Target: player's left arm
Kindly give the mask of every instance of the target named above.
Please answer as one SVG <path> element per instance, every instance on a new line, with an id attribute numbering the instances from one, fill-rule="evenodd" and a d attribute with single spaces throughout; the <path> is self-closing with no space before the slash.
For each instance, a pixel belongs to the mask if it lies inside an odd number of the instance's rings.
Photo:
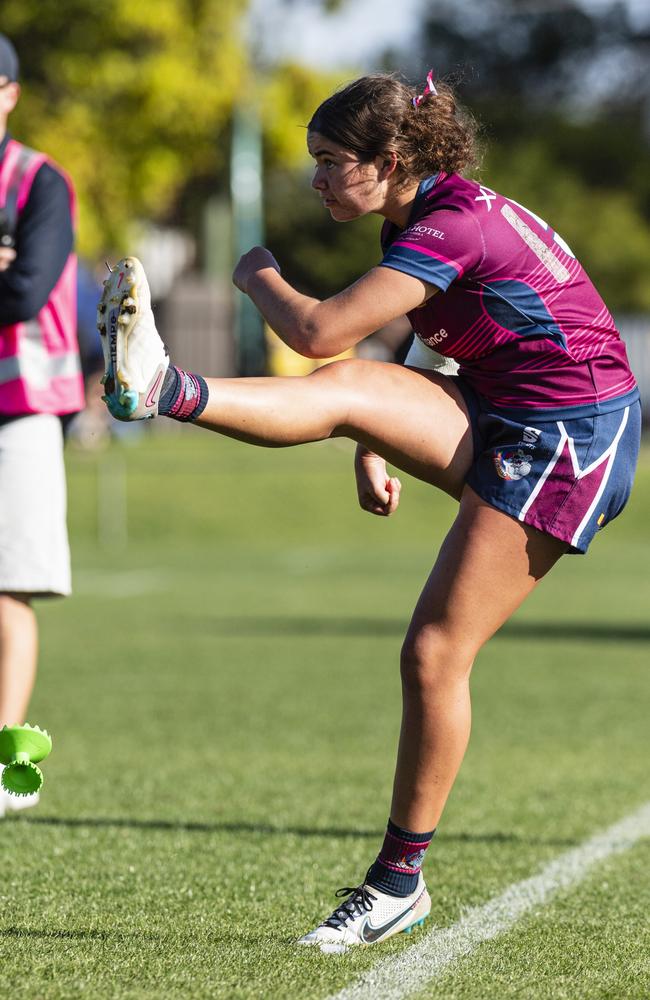
<path id="1" fill-rule="evenodd" d="M 350 286 L 328 299 L 321 300 L 299 293 L 281 276 L 280 269 L 272 254 L 263 247 L 255 247 L 241 258 L 233 274 L 234 284 L 250 297 L 271 327 L 289 347 L 305 357 L 318 359 L 335 357 L 394 319 L 422 305 L 438 290 L 436 286 L 406 273 L 387 267 L 375 267 Z"/>
<path id="2" fill-rule="evenodd" d="M 362 509 L 379 516 L 389 516 L 397 510 L 399 504 L 402 485 L 398 477 L 389 476 L 385 460 L 380 456 L 361 445 L 357 445 L 354 463 L 355 476 L 359 503 Z"/>

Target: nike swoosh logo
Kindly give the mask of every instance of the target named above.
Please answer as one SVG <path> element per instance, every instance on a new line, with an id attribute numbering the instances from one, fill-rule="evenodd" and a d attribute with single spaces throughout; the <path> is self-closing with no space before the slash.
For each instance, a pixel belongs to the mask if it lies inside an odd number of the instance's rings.
<path id="1" fill-rule="evenodd" d="M 421 898 L 422 893 L 418 898 L 407 910 L 403 911 L 391 920 L 377 927 L 371 924 L 369 917 L 360 929 L 360 938 L 366 943 L 374 943 L 383 935 L 394 926 L 404 919 L 407 914 L 415 909 Z"/>
<path id="2" fill-rule="evenodd" d="M 160 383 L 164 373 L 160 371 L 156 380 L 154 384 L 151 388 L 146 398 L 145 402 L 145 406 L 149 408 L 155 406 L 155 395 Z"/>

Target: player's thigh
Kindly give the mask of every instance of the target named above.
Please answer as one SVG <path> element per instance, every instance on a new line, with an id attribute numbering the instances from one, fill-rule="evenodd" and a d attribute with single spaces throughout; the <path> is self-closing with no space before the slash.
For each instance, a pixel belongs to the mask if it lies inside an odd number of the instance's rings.
<path id="1" fill-rule="evenodd" d="M 457 517 L 448 534 L 415 609 L 405 643 L 405 658 L 420 666 L 437 663 L 443 668 L 465 670 L 469 668 L 478 650 L 504 623 L 568 548 L 565 543 L 524 524 L 491 506 L 466 486 Z"/>
<path id="2" fill-rule="evenodd" d="M 332 363 L 310 377 L 331 379 L 334 384 L 342 384 L 349 403 L 347 418 L 337 427 L 336 434 L 349 436 L 375 451 L 396 467 L 459 498 L 473 457 L 473 444 L 470 418 L 464 398 L 453 378 L 433 372 L 366 360 L 352 360 Z"/>

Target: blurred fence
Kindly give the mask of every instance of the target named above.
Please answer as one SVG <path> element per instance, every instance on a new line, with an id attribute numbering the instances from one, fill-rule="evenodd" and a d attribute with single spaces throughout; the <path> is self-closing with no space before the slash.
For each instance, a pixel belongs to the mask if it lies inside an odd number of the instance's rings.
<path id="1" fill-rule="evenodd" d="M 197 274 L 189 273 L 180 278 L 169 295 L 156 313 L 158 326 L 174 363 L 185 369 L 216 377 L 228 377 L 236 374 L 236 353 L 233 331 L 233 312 L 231 287 L 224 282 L 209 281 Z"/>

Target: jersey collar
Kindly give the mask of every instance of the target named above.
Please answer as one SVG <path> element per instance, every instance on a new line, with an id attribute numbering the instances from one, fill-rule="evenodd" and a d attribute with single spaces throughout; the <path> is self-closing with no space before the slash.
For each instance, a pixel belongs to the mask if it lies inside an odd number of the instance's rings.
<path id="1" fill-rule="evenodd" d="M 418 187 L 410 213 L 407 228 L 415 222 L 429 207 L 433 192 L 436 185 L 447 177 L 446 172 L 440 171 L 421 181 Z"/>
<path id="2" fill-rule="evenodd" d="M 448 176 L 442 170 L 421 181 L 419 185 L 411 208 L 406 226 L 402 229 L 387 219 L 382 227 L 381 238 L 382 247 L 385 252 L 390 245 L 398 236 L 412 225 L 424 214 L 429 210 L 429 204 L 433 190 L 437 184 Z"/>

